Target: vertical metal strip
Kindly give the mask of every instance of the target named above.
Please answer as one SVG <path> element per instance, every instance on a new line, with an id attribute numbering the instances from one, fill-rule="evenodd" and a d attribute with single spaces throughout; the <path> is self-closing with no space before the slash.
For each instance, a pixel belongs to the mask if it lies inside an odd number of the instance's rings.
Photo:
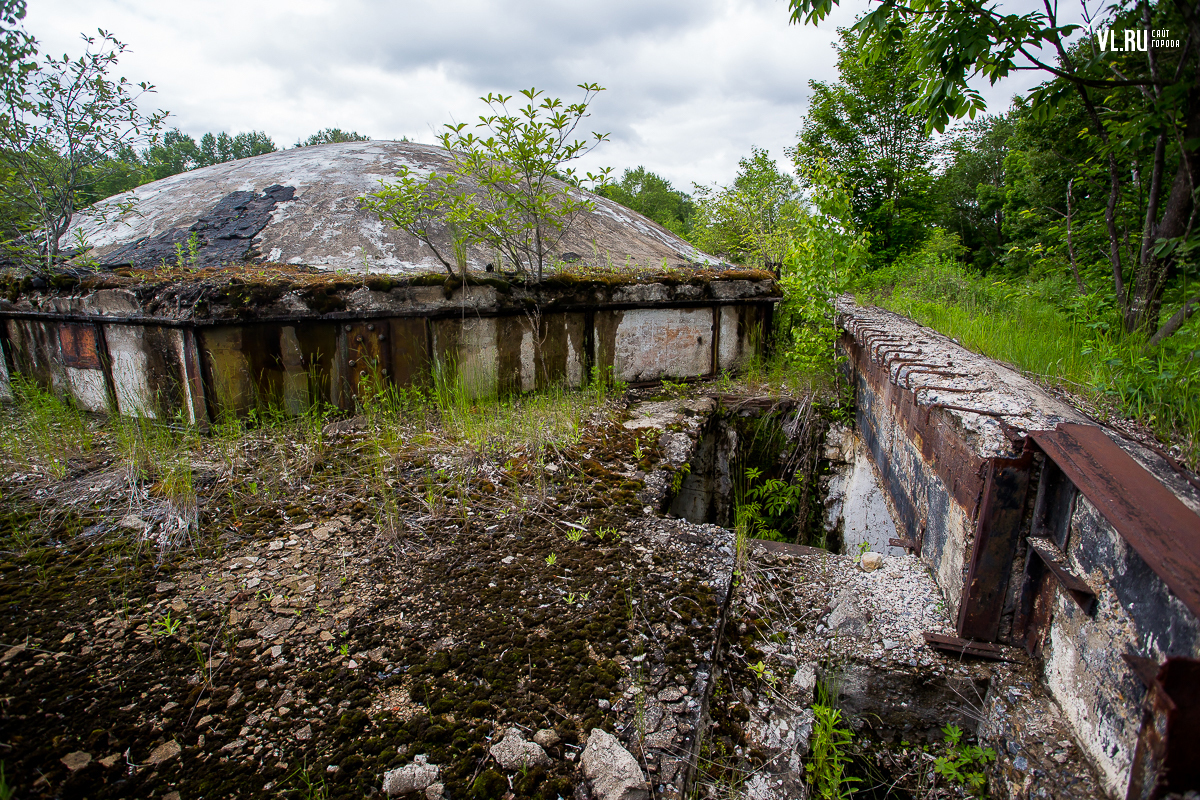
<path id="1" fill-rule="evenodd" d="M 1033 453 L 1030 449 L 1015 459 L 996 458 L 989 461 L 979 513 L 970 567 L 959 608 L 958 635 L 964 638 L 977 641 L 995 641 L 998 635 L 1012 569 L 1023 521 Z"/>
<path id="2" fill-rule="evenodd" d="M 711 365 L 711 376 L 716 378 L 720 373 L 720 350 L 721 322 L 722 306 L 719 304 L 714 304 L 712 308 L 713 316 L 711 343 L 712 352 Z"/>
<path id="3" fill-rule="evenodd" d="M 112 360 L 107 340 L 107 327 L 98 322 L 93 324 L 95 336 L 97 355 L 101 365 L 101 370 L 105 381 L 107 402 L 111 413 L 119 415 L 121 412 L 116 387 L 115 377 L 113 373 Z"/>

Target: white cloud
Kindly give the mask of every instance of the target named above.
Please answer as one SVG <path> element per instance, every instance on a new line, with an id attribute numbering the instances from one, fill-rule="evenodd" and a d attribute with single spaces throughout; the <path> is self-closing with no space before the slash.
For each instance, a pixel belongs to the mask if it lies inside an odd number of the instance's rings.
<path id="1" fill-rule="evenodd" d="M 835 80 L 834 26 L 849 24 L 860 5 L 848 2 L 818 28 L 789 25 L 786 0 L 574 0 L 446 0 L 396 3 L 379 0 L 197 0 L 169 4 L 157 0 L 39 0 L 30 4 L 26 26 L 50 52 L 79 52 L 79 32 L 109 29 L 132 48 L 121 61 L 120 74 L 154 83 L 159 90 L 148 103 L 172 111 L 170 123 L 197 137 L 207 131 L 264 130 L 282 147 L 325 127 L 351 129 L 379 138 L 407 137 L 428 143 L 446 120 L 472 121 L 484 110 L 477 97 L 495 90 L 511 94 L 532 84 L 572 101 L 578 96 L 577 82 L 596 82 L 608 88 L 594 102 L 588 129 L 611 132 L 611 140 L 583 161 L 584 168 L 646 166 L 687 190 L 693 182 L 729 182 L 752 144 L 769 148 L 777 158 L 794 139 L 807 105 L 809 80 Z M 989 100 L 1007 106 L 1008 91 L 988 91 Z"/>

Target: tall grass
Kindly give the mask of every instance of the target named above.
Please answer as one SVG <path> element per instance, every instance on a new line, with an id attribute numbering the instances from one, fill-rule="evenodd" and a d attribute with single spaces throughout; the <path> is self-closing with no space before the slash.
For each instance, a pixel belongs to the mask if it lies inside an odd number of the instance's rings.
<path id="1" fill-rule="evenodd" d="M 61 479 L 66 474 L 69 460 L 90 450 L 93 444 L 93 434 L 88 425 L 86 416 L 75 406 L 43 388 L 32 379 L 16 373 L 10 382 L 14 407 L 0 418 L 0 447 L 6 459 L 25 468 L 42 471 L 54 478 Z"/>
<path id="2" fill-rule="evenodd" d="M 1200 333 L 1195 319 L 1159 347 L 1149 347 L 1144 336 L 1123 334 L 1118 310 L 1103 290 L 1081 296 L 1061 277 L 1048 276 L 1023 282 L 989 279 L 972 273 L 945 252 L 938 252 L 934 246 L 861 278 L 854 291 L 860 302 L 874 303 L 909 317 L 961 342 L 968 349 L 1010 364 L 1044 383 L 1060 386 L 1100 406 L 1114 409 L 1147 425 L 1162 439 L 1180 448 L 1185 459 L 1194 466 L 1200 457 Z"/>

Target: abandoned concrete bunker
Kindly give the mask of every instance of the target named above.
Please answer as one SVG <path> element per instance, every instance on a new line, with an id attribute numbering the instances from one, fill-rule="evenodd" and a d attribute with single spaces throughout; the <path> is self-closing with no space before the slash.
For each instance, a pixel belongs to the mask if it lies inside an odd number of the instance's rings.
<path id="1" fill-rule="evenodd" d="M 600 198 L 540 284 L 511 273 L 484 249 L 468 253 L 469 278 L 450 277 L 422 247 L 361 209 L 358 199 L 400 168 L 444 169 L 440 150 L 410 143 L 364 142 L 304 148 L 208 167 L 139 188 L 128 216 L 79 226 L 90 246 L 65 273 L 12 278 L 0 303 L 0 396 L 33 382 L 88 412 L 167 421 L 205 432 L 269 406 L 299 416 L 319 401 L 341 411 L 296 445 L 260 441 L 234 459 L 217 434 L 193 444 L 194 527 L 151 485 L 99 458 L 5 479 L 7 525 L 50 525 L 54 546 L 4 561 L 0 726 L 11 783 L 28 796 L 558 798 L 629 800 L 735 796 L 763 800 L 828 796 L 829 708 L 852 733 L 835 784 L 865 797 L 975 797 L 982 786 L 948 777 L 946 757 L 998 798 L 1183 798 L 1200 785 L 1200 482 L 1166 453 L 1097 423 L 1011 369 L 893 313 L 839 301 L 839 348 L 853 414 L 832 415 L 813 394 L 738 376 L 766 351 L 780 289 L 772 273 L 723 265 L 647 219 Z M 385 460 L 369 405 L 383 388 L 449 384 L 469 400 L 583 387 L 592 406 L 554 446 L 479 444 L 426 429 L 427 415 L 398 421 Z M 744 538 L 747 473 L 802 482 L 791 501 L 805 544 Z M 87 549 L 108 536 L 163 543 L 182 531 L 201 541 L 208 527 L 217 547 L 178 548 L 133 566 Z M 982 749 L 945 744 L 949 725 Z M 76 583 L 47 602 L 53 579 Z M 116 567 L 132 570 L 114 592 Z"/>

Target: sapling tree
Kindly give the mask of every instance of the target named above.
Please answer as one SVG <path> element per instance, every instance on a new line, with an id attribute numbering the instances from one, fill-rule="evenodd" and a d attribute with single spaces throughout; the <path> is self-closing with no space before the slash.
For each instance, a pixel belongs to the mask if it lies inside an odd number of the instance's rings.
<path id="1" fill-rule="evenodd" d="M 587 140 L 575 138 L 578 126 L 588 114 L 588 105 L 603 88 L 596 84 L 579 84 L 584 93 L 582 101 L 569 105 L 534 88 L 520 91 L 526 103 L 518 109 L 509 109 L 513 97 L 490 93 L 482 99 L 490 109 L 471 130 L 466 123 L 446 124 L 438 140 L 451 154 L 451 170 L 422 176 L 405 166 L 397 173 L 398 180 L 365 199 L 365 205 L 395 227 L 408 233 L 429 247 L 439 262 L 453 275 L 456 268 L 465 274 L 467 245 L 480 244 L 491 247 L 519 272 L 543 278 L 546 263 L 583 212 L 594 206 L 580 191 L 581 184 L 601 185 L 607 181 L 610 170 L 580 175 L 569 165 L 608 138 L 608 134 L 593 132 Z"/>
<path id="2" fill-rule="evenodd" d="M 39 241 L 38 251 L 50 268 L 60 250 L 60 240 L 78 211 L 83 191 L 103 179 L 103 168 L 122 152 L 152 139 L 168 114 L 163 111 L 143 115 L 136 102 L 155 88 L 146 82 L 134 84 L 124 77 L 112 79 L 109 74 L 128 47 L 101 29 L 98 36 L 84 36 L 85 50 L 78 58 L 47 56 L 42 61 L 28 60 L 21 69 L 7 73 L 4 105 L 0 112 L 0 144 L 8 178 L 0 188 L 7 202 L 27 207 Z"/>

